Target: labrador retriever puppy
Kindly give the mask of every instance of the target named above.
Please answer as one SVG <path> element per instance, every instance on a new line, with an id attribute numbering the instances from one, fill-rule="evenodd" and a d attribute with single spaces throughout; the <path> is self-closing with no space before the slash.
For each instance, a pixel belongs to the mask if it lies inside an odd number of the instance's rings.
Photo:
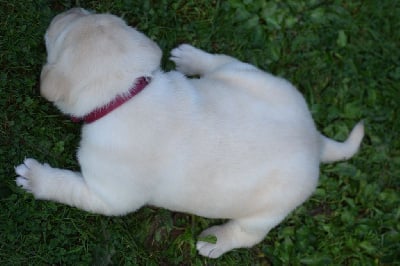
<path id="1" fill-rule="evenodd" d="M 349 159 L 358 149 L 364 134 L 362 122 L 356 125 L 345 142 L 337 142 L 322 135 L 318 132 L 303 97 L 291 83 L 229 56 L 211 54 L 185 44 L 172 50 L 170 59 L 176 63 L 177 71 L 163 72 L 160 68 L 161 51 L 157 44 L 125 23 L 122 19 L 110 14 L 93 14 L 83 9 L 76 8 L 55 16 L 45 35 L 48 58 L 41 74 L 41 94 L 66 114 L 77 120 L 83 120 L 82 137 L 77 157 L 81 168 L 81 173 L 51 167 L 29 158 L 16 168 L 16 183 L 39 199 L 56 201 L 91 212 L 107 215 L 124 215 L 146 205 L 152 205 L 211 218 L 229 219 L 228 223 L 207 228 L 200 236 L 216 236 L 217 242 L 198 241 L 197 248 L 200 254 L 215 259 L 233 248 L 250 247 L 258 243 L 294 209 L 305 201 L 316 189 L 319 173 L 319 164 Z M 190 79 L 193 74 L 199 77 Z"/>

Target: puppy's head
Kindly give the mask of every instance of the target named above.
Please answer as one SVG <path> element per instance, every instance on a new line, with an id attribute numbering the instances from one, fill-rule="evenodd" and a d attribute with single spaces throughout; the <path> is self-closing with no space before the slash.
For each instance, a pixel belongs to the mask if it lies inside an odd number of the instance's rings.
<path id="1" fill-rule="evenodd" d="M 162 53 L 159 47 L 143 34 L 128 26 L 122 19 L 110 14 L 92 14 L 83 9 L 75 8 L 56 16 L 52 21 L 45 35 L 47 54 L 47 62 L 41 72 L 41 92 L 44 97 L 55 104 L 62 112 L 76 116 L 82 116 L 97 107 L 105 104 L 117 95 L 126 91 L 133 83 L 138 76 L 150 76 L 159 66 Z"/>

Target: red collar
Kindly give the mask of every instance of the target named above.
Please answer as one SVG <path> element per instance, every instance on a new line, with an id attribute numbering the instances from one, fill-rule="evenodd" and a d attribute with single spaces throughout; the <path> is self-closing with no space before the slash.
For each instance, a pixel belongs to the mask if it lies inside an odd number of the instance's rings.
<path id="1" fill-rule="evenodd" d="M 93 122 L 105 116 L 135 96 L 140 92 L 148 85 L 151 80 L 151 77 L 141 77 L 136 80 L 135 84 L 126 94 L 118 95 L 111 101 L 105 105 L 96 109 L 82 117 L 77 117 L 71 116 L 71 120 L 76 123 L 83 121 L 88 124 Z"/>

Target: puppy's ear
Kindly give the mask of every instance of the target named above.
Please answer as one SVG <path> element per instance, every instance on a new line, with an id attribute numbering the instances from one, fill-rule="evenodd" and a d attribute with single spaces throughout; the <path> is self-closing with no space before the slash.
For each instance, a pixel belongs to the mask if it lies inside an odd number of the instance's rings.
<path id="1" fill-rule="evenodd" d="M 68 96 L 71 84 L 67 78 L 63 73 L 59 71 L 57 66 L 53 64 L 46 64 L 43 68 L 41 74 L 41 84 L 40 89 L 42 96 L 51 102 L 54 102 L 64 100 Z"/>

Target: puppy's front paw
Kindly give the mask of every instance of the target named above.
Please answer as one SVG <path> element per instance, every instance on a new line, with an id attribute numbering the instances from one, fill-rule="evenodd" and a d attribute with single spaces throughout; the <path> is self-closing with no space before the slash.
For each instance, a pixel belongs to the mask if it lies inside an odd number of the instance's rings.
<path id="1" fill-rule="evenodd" d="M 29 158 L 24 160 L 23 164 L 21 164 L 14 168 L 18 176 L 16 179 L 16 184 L 21 187 L 25 190 L 36 195 L 37 194 L 38 186 L 40 186 L 40 179 L 50 167 L 49 165 L 45 164 L 41 164 L 34 159 Z"/>
<path id="2" fill-rule="evenodd" d="M 184 74 L 189 75 L 199 75 L 203 74 L 202 67 L 202 63 L 203 59 L 209 55 L 205 52 L 190 45 L 186 44 L 182 44 L 176 48 L 171 51 L 171 55 L 170 60 L 175 62 L 177 70 Z"/>

